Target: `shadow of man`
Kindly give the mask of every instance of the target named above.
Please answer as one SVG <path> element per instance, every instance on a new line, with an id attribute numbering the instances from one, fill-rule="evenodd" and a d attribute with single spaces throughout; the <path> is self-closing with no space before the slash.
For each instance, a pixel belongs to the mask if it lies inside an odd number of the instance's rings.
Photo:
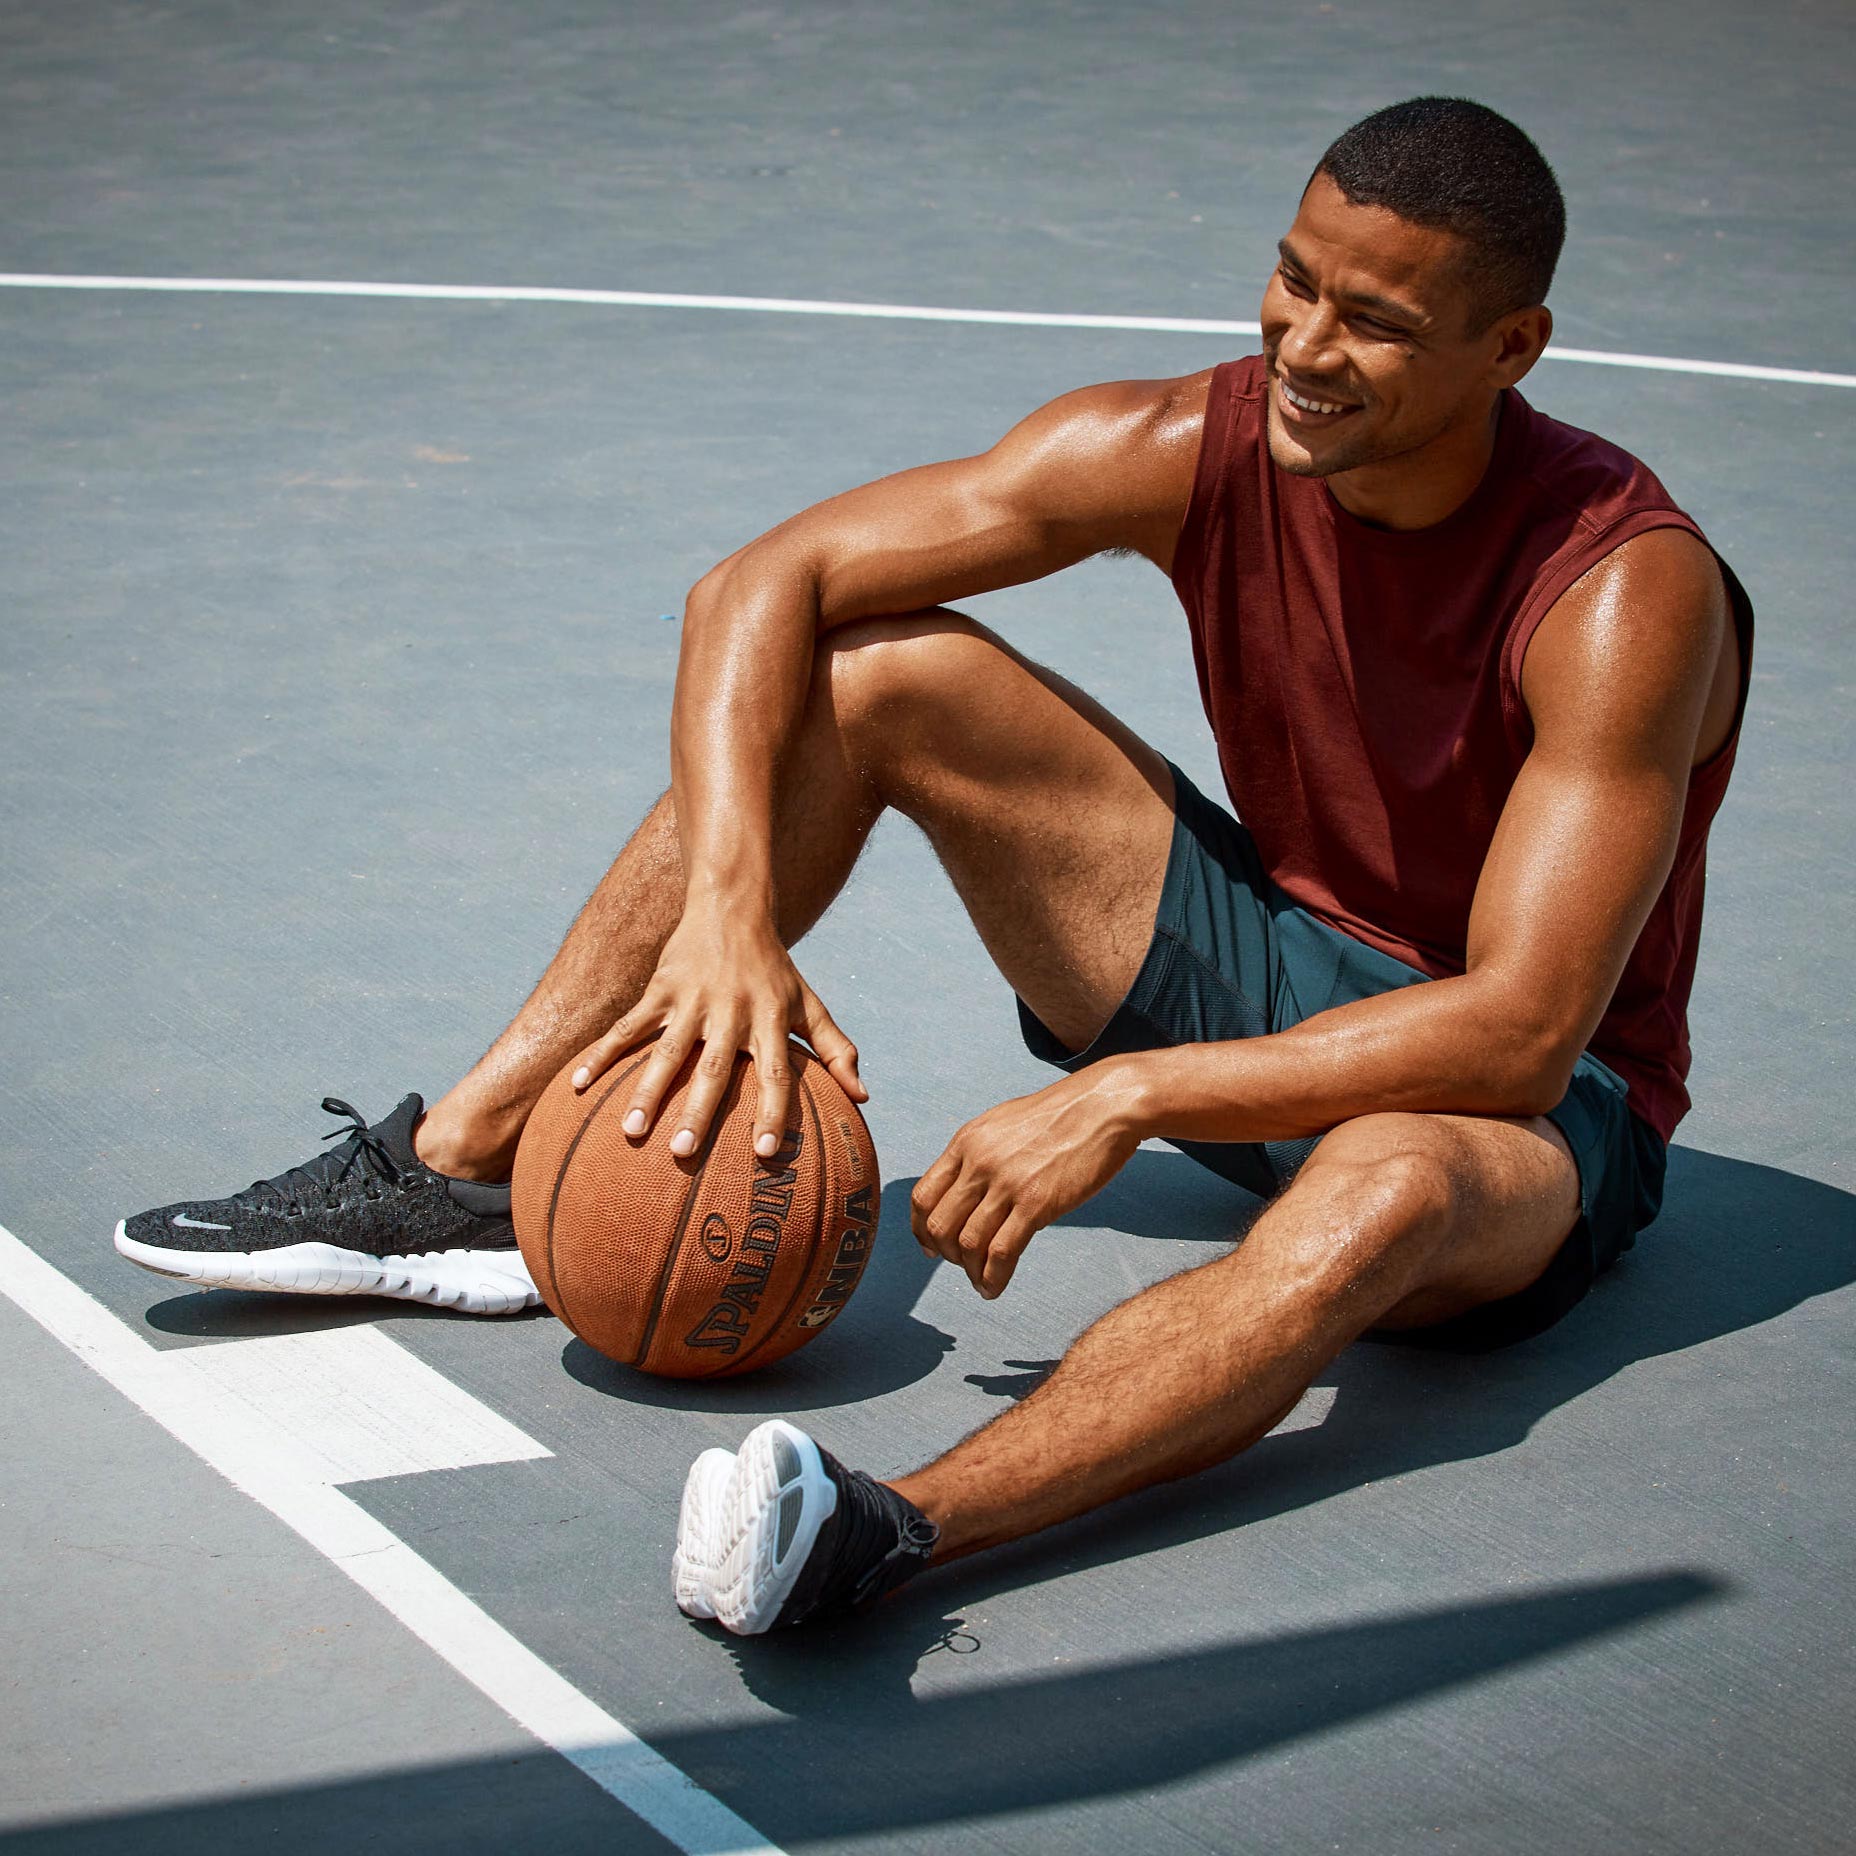
<path id="1" fill-rule="evenodd" d="M 1465 1356 L 1377 1342 L 1352 1346 L 1320 1376 L 1336 1395 L 1319 1429 L 1285 1427 L 1228 1465 L 1142 1494 L 1054 1530 L 952 1567 L 931 1587 L 942 1605 L 1052 1578 L 1218 1533 L 1321 1501 L 1359 1484 L 1499 1452 L 1521 1442 L 1547 1416 L 1640 1362 L 1696 1348 L 1777 1319 L 1856 1280 L 1856 1196 L 1796 1174 L 1695 1149 L 1672 1149 L 1664 1214 L 1564 1320 L 1538 1337 L 1498 1352 Z M 1074 1217 L 1154 1237 L 1205 1224 L 1205 1200 L 1218 1184 L 1187 1158 L 1145 1149 L 1129 1164 L 1112 1199 L 1101 1194 Z M 993 1388 L 1021 1396 L 1038 1382 L 1034 1371 L 1001 1381 Z"/>
<path id="2" fill-rule="evenodd" d="M 910 1683 L 910 1671 L 961 1636 L 956 1624 L 929 1641 L 920 1607 L 884 1606 L 864 1630 L 731 1641 L 727 1646 L 748 1689 L 779 1712 L 773 1719 L 699 1726 L 654 1736 L 654 1744 L 694 1779 L 754 1813 L 756 1828 L 786 1844 L 917 1828 L 1152 1790 L 1459 1688 L 1725 1597 L 1730 1588 L 1706 1575 L 1675 1567 L 1633 1576 L 1551 1584 L 1524 1593 L 1205 1641 L 1188 1650 L 1113 1659 L 1061 1658 L 1042 1672 L 989 1679 L 979 1655 L 962 1662 L 961 1680 Z"/>
<path id="3" fill-rule="evenodd" d="M 1324 1500 L 1365 1482 L 1509 1449 L 1552 1413 L 1644 1361 L 1688 1351 L 1779 1319 L 1856 1279 L 1856 1198 L 1831 1186 L 1754 1164 L 1686 1148 L 1672 1154 L 1667 1211 L 1630 1256 L 1557 1328 L 1501 1353 L 1465 1356 L 1379 1345 L 1350 1348 L 1322 1378 L 1337 1389 L 1333 1413 L 1319 1429 L 1274 1435 L 1226 1467 L 1145 1494 L 923 1579 L 845 1630 L 727 1644 L 746 1687 L 785 1719 L 691 1734 L 667 1751 L 698 1778 L 713 1764 L 719 1784 L 751 1744 L 754 1769 L 814 1770 L 821 1760 L 863 1771 L 856 1804 L 829 1804 L 815 1789 L 761 1793 L 757 1822 L 776 1835 L 791 1824 L 850 1835 L 1153 1787 L 1620 1631 L 1730 1596 L 1732 1585 L 1710 1569 L 1659 1565 L 1630 1577 L 1542 1583 L 1529 1591 L 1302 1628 L 1224 1635 L 1212 1616 L 1197 1647 L 994 1681 L 973 1649 L 989 1597 L 1181 1545 Z M 1220 1187 L 1185 1158 L 1149 1151 L 1073 1221 L 1162 1238 L 1206 1232 Z M 1045 1362 L 1001 1362 L 1018 1370 L 985 1389 L 1022 1397 Z M 1712 1412 L 1670 1409 L 1672 1423 L 1713 1425 Z M 1787 1350 L 1807 1377 L 1817 1364 L 1810 1346 Z"/>

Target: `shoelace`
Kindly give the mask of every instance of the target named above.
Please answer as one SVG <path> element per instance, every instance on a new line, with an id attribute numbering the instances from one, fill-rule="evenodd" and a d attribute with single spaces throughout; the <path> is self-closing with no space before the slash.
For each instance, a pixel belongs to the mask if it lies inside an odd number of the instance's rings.
<path id="1" fill-rule="evenodd" d="M 838 1538 L 833 1542 L 831 1565 L 816 1597 L 802 1615 L 826 1614 L 842 1608 L 861 1609 L 926 1566 L 940 1530 L 904 1500 L 863 1472 L 848 1470 L 833 1459 L 840 1496 Z"/>
<path id="2" fill-rule="evenodd" d="M 254 1181 L 239 1197 L 274 1195 L 287 1205 L 299 1208 L 302 1190 L 312 1187 L 321 1193 L 326 1203 L 333 1203 L 335 1193 L 358 1164 L 390 1185 L 400 1185 L 403 1176 L 381 1137 L 368 1127 L 363 1116 L 349 1102 L 328 1096 L 320 1103 L 325 1114 L 346 1116 L 349 1124 L 331 1129 L 321 1139 L 354 1143 L 350 1149 L 339 1147 L 269 1180 Z M 338 1170 L 330 1171 L 337 1160 L 342 1161 Z"/>
<path id="3" fill-rule="evenodd" d="M 865 1484 L 874 1508 L 896 1532 L 895 1544 L 856 1582 L 849 1596 L 853 1607 L 865 1606 L 914 1575 L 928 1563 L 940 1530 L 911 1508 L 898 1520 L 873 1484 Z"/>

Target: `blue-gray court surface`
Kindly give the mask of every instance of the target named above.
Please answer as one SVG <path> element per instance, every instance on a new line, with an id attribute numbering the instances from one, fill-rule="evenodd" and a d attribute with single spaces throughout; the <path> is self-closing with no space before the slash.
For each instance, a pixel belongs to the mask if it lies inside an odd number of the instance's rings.
<path id="1" fill-rule="evenodd" d="M 361 1850 L 1842 1851 L 1853 1836 L 1851 875 L 1852 15 L 1842 0 L 986 6 L 5 1 L 0 6 L 0 589 L 0 947 L 0 1384 L 0 1851 Z M 1537 134 L 1570 195 L 1558 340 L 1526 391 L 1647 457 L 1747 580 L 1762 621 L 1741 765 L 1714 840 L 1693 1087 L 1661 1222 L 1560 1329 L 1479 1361 L 1357 1348 L 1240 1463 L 919 1582 L 862 1626 L 739 1645 L 673 1611 L 666 1569 L 684 1466 L 776 1412 L 878 1473 L 919 1461 L 1017 1397 L 1094 1313 L 1222 1243 L 1249 1203 L 1162 1148 L 1033 1247 L 1008 1296 L 987 1305 L 907 1239 L 908 1184 L 968 1114 L 1040 1081 L 981 953 L 919 839 L 892 824 L 802 962 L 863 1049 L 886 1192 L 879 1256 L 841 1327 L 780 1369 L 711 1390 L 641 1380 L 592 1356 L 545 1315 L 496 1323 L 377 1304 L 188 1293 L 118 1262 L 108 1234 L 126 1211 L 269 1174 L 314 1146 L 326 1092 L 380 1115 L 407 1089 L 442 1090 L 510 1012 L 662 774 L 682 593 L 715 558 L 802 504 L 901 465 L 978 449 L 1034 404 L 1089 380 L 1188 372 L 1243 350 L 1273 247 L 1319 149 L 1366 109 L 1428 89 L 1477 95 Z M 1100 562 L 978 607 L 1215 785 L 1180 613 L 1150 569 Z M 846 314 L 834 304 L 948 308 L 954 319 Z M 259 293 L 252 282 L 414 288 Z"/>

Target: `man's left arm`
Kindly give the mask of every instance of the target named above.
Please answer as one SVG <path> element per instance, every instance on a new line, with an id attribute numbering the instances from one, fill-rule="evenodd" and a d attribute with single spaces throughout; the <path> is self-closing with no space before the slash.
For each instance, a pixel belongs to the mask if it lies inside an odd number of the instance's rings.
<path id="1" fill-rule="evenodd" d="M 1722 656 L 1731 628 L 1719 570 L 1706 546 L 1681 530 L 1654 530 L 1623 545 L 1569 589 L 1539 626 L 1526 656 L 1522 688 L 1535 740 L 1503 810 L 1474 895 L 1463 974 L 1333 1008 L 1281 1033 L 1239 1041 L 1180 1046 L 1112 1058 L 970 1121 L 921 1180 L 915 1195 L 915 1232 L 932 1249 L 965 1268 L 983 1294 L 1000 1293 L 1031 1235 L 1103 1186 L 1148 1136 L 1239 1143 L 1307 1137 L 1368 1113 L 1396 1111 L 1518 1116 L 1541 1114 L 1559 1102 L 1672 865 L 1690 774 L 1735 693 Z M 933 1232 L 932 1211 L 941 1201 L 977 1207 L 972 1230 Z"/>

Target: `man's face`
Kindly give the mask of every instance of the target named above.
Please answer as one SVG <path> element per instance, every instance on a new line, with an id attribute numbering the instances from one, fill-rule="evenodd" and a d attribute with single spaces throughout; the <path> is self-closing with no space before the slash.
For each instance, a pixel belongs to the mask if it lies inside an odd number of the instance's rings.
<path id="1" fill-rule="evenodd" d="M 1280 468 L 1299 476 L 1324 477 L 1407 458 L 1464 424 L 1488 417 L 1491 362 L 1500 344 L 1494 329 L 1471 330 L 1472 310 L 1463 242 L 1453 234 L 1416 225 L 1383 208 L 1351 205 L 1332 179 L 1318 173 L 1304 197 L 1264 296 L 1260 321 L 1272 388 L 1268 424 L 1271 455 Z"/>

